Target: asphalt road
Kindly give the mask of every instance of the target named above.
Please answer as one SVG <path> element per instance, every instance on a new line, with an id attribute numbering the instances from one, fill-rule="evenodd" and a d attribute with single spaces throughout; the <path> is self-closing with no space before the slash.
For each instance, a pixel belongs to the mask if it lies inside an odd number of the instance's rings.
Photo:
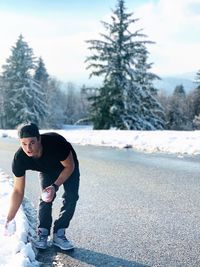
<path id="1" fill-rule="evenodd" d="M 200 187 L 200 170 L 199 157 L 181 157 L 159 154 L 147 154 L 135 152 L 131 150 L 124 150 L 87 146 L 75 146 L 79 158 L 81 171 L 80 197 L 74 217 L 67 232 L 67 237 L 75 244 L 76 248 L 73 252 L 64 253 L 54 248 L 49 248 L 48 252 L 40 253 L 38 259 L 42 262 L 41 266 L 71 266 L 95 266 L 99 267 L 110 266 L 143 267 L 152 266 L 187 267 L 185 266 L 200 267 L 200 258 L 199 254 L 200 248 L 200 201 L 199 197 Z M 11 157 L 16 146 L 16 141 L 5 139 L 0 139 L 0 167 L 9 174 Z M 37 175 L 30 172 L 27 175 L 27 186 L 26 195 L 36 208 L 39 194 Z M 58 208 L 61 201 L 58 195 L 55 205 L 54 217 L 58 215 Z"/>

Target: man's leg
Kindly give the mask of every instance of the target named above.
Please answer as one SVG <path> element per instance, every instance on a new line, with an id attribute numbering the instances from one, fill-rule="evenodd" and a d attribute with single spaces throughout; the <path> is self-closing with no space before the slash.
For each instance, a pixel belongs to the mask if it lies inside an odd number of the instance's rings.
<path id="1" fill-rule="evenodd" d="M 50 234 L 50 231 L 52 223 L 52 202 L 47 203 L 42 200 L 40 196 L 38 215 L 38 228 L 44 228 L 48 230 L 48 234 Z M 51 185 L 54 181 L 55 180 L 55 175 L 53 181 L 53 177 L 50 177 L 50 175 L 43 173 L 39 173 L 39 175 L 41 187 L 42 190 L 47 187 Z"/>
<path id="2" fill-rule="evenodd" d="M 40 198 L 38 214 L 38 228 L 44 228 L 48 229 L 48 233 L 50 234 L 50 231 L 52 223 L 52 202 L 48 203 L 45 202 Z"/>
<path id="3" fill-rule="evenodd" d="M 78 167 L 75 170 L 69 179 L 63 184 L 64 188 L 64 193 L 62 197 L 63 199 L 63 205 L 61 208 L 59 218 L 55 221 L 54 226 L 53 233 L 54 231 L 53 240 L 53 244 L 58 247 L 64 250 L 69 250 L 74 248 L 74 247 L 66 237 L 65 234 L 65 229 L 68 228 L 70 222 L 74 214 L 74 213 L 76 206 L 77 201 L 79 197 L 78 195 L 79 183 L 79 176 L 80 176 Z"/>
<path id="4" fill-rule="evenodd" d="M 80 176 L 78 167 L 76 167 L 73 173 L 69 178 L 63 185 L 64 189 L 64 193 L 62 197 L 63 199 L 63 204 L 60 211 L 59 217 L 56 221 L 55 219 L 54 227 L 53 231 L 56 232 L 60 229 L 65 228 L 63 229 L 68 228 L 70 222 L 74 214 L 78 198 L 79 198 L 78 192 L 79 188 L 79 178 Z"/>
<path id="5" fill-rule="evenodd" d="M 37 239 L 34 243 L 35 247 L 39 248 L 40 249 L 45 249 L 47 248 L 47 244 L 48 236 L 50 235 L 50 231 L 52 222 L 52 202 L 50 203 L 44 202 L 40 197 L 38 213 L 38 237 Z M 41 190 L 52 184 L 52 177 L 56 177 L 55 175 L 51 177 L 48 175 L 44 173 L 39 173 L 40 182 L 41 186 Z"/>

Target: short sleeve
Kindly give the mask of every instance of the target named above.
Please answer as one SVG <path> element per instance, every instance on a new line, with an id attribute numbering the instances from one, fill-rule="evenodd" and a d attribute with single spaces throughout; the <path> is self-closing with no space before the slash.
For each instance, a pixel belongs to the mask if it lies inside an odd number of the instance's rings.
<path id="1" fill-rule="evenodd" d="M 12 162 L 12 170 L 13 174 L 17 177 L 20 177 L 25 175 L 25 171 L 26 171 L 24 167 L 23 167 L 24 165 L 22 159 L 20 159 L 19 152 L 15 152 L 17 153 L 15 154 Z"/>
<path id="2" fill-rule="evenodd" d="M 62 161 L 66 159 L 69 155 L 71 150 L 71 144 L 68 142 L 67 141 L 64 137 L 60 136 L 57 138 L 59 139 L 57 145 L 57 147 L 59 155 L 59 160 Z"/>

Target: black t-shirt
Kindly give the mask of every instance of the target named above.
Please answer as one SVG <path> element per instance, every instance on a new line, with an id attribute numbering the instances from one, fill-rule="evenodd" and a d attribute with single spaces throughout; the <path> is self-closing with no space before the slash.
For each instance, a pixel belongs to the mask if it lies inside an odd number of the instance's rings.
<path id="1" fill-rule="evenodd" d="M 21 147 L 18 150 L 15 154 L 12 164 L 12 171 L 16 177 L 24 176 L 27 169 L 28 170 L 33 170 L 46 173 L 58 173 L 62 171 L 64 167 L 60 162 L 66 159 L 71 151 L 76 165 L 78 164 L 77 156 L 71 144 L 62 136 L 56 133 L 46 133 L 41 135 L 41 142 L 43 149 L 41 158 L 35 158 L 27 156 Z"/>

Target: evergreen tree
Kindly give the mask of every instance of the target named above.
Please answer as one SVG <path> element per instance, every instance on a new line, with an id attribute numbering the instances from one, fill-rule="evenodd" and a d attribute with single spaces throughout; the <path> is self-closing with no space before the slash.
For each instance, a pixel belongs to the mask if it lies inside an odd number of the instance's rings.
<path id="1" fill-rule="evenodd" d="M 48 82 L 47 93 L 47 99 L 46 99 L 48 107 L 48 113 L 45 120 L 43 122 L 43 127 L 52 128 L 59 128 L 63 125 L 65 121 L 65 117 L 64 112 L 67 99 L 66 98 L 66 94 L 62 91 L 60 90 L 61 86 L 59 81 L 53 78 L 50 78 Z"/>
<path id="2" fill-rule="evenodd" d="M 89 110 L 90 110 L 91 103 L 88 99 L 96 94 L 96 88 L 92 87 L 86 87 L 84 84 L 80 89 L 79 101 L 78 102 L 79 118 L 77 122 L 76 120 L 76 124 L 89 124 L 91 123 L 91 119 Z"/>
<path id="3" fill-rule="evenodd" d="M 138 120 L 140 123 L 137 128 L 138 129 L 150 130 L 159 129 L 163 129 L 164 125 L 165 117 L 164 111 L 161 105 L 158 101 L 157 92 L 152 82 L 156 79 L 161 79 L 156 75 L 148 71 L 151 69 L 152 63 L 147 63 L 148 56 L 148 52 L 145 46 L 141 44 L 140 53 L 138 53 L 138 58 L 135 65 L 134 75 L 135 75 L 134 81 L 136 85 L 137 90 L 140 92 L 138 104 L 139 109 L 138 110 Z M 131 105 L 134 98 L 128 97 L 130 103 Z"/>
<path id="4" fill-rule="evenodd" d="M 65 124 L 73 124 L 78 120 L 79 112 L 78 107 L 79 103 L 79 94 L 74 84 L 70 82 L 66 84 L 66 100 L 64 112 L 65 118 Z"/>
<path id="5" fill-rule="evenodd" d="M 46 112 L 45 117 L 41 118 L 41 125 L 46 126 L 44 125 L 48 125 L 47 118 L 49 115 L 50 110 L 51 108 L 48 102 L 48 89 L 49 75 L 45 66 L 45 64 L 42 58 L 40 57 L 38 62 L 37 63 L 35 71 L 34 78 L 39 84 L 41 88 L 41 93 L 43 94 L 43 98 L 46 104 Z"/>
<path id="6" fill-rule="evenodd" d="M 1 77 L 0 78 L 0 128 L 5 128 L 5 111 L 4 109 L 5 105 L 4 100 L 5 102 L 5 95 L 4 97 L 5 92 L 3 84 L 3 81 Z"/>
<path id="7" fill-rule="evenodd" d="M 173 130 L 189 130 L 191 127 L 192 121 L 190 121 L 189 107 L 188 102 L 186 98 L 186 94 L 183 85 L 179 85 L 175 87 L 173 94 L 170 98 L 166 116 L 167 120 L 167 125 L 168 129 Z"/>
<path id="8" fill-rule="evenodd" d="M 190 94 L 190 107 L 192 111 L 193 117 L 195 116 L 199 116 L 200 114 L 200 86 L 199 86 L 193 90 Z"/>
<path id="9" fill-rule="evenodd" d="M 91 110 L 91 121 L 92 119 L 94 129 L 108 129 L 112 126 L 110 125 L 119 124 L 117 116 L 118 112 L 118 109 L 120 105 L 119 103 L 117 108 L 116 104 L 117 106 L 117 101 L 113 101 L 115 96 L 117 98 L 117 94 L 115 95 L 116 96 L 110 94 L 114 94 L 115 91 L 110 82 L 110 84 L 105 81 L 103 86 L 97 90 L 96 91 L 96 95 L 92 96 L 88 99 L 92 101 L 92 102 L 90 110 Z M 119 101 L 120 103 L 120 97 L 119 99 L 118 103 Z"/>
<path id="10" fill-rule="evenodd" d="M 140 30 L 131 33 L 129 29 L 137 20 L 131 18 L 132 14 L 126 13 L 125 10 L 124 0 L 118 0 L 116 8 L 113 12 L 112 18 L 112 23 L 102 22 L 108 34 L 101 34 L 103 40 L 92 40 L 86 41 L 90 44 L 89 49 L 94 53 L 85 60 L 89 63 L 87 68 L 92 70 L 90 76 L 104 76 L 103 86 L 99 90 L 99 94 L 92 98 L 93 102 L 91 111 L 95 128 L 106 128 L 115 127 L 121 129 L 162 129 L 164 125 L 164 114 L 161 106 L 156 99 L 156 91 L 152 83 L 154 79 L 159 77 L 149 72 L 151 65 L 147 63 L 147 59 L 148 53 L 145 45 L 152 42 L 142 40 L 146 35 L 142 34 Z"/>
<path id="11" fill-rule="evenodd" d="M 199 87 L 200 85 L 200 70 L 198 70 L 197 74 L 196 72 L 195 83 L 197 83 Z"/>
<path id="12" fill-rule="evenodd" d="M 43 60 L 40 56 L 38 63 L 38 64 L 35 71 L 34 79 L 40 83 L 41 84 L 47 83 L 48 82 L 49 74 L 48 74 Z"/>
<path id="13" fill-rule="evenodd" d="M 173 95 L 176 97 L 180 97 L 185 98 L 186 96 L 186 95 L 183 85 L 181 84 L 182 85 L 177 85 L 174 90 Z"/>
<path id="14" fill-rule="evenodd" d="M 6 60 L 7 64 L 3 66 L 3 73 L 2 77 L 4 88 L 5 93 L 4 108 L 6 115 L 6 128 L 13 128 L 20 123 L 26 121 L 32 121 L 39 124 L 41 118 L 45 117 L 46 111 L 46 104 L 43 98 L 44 96 L 41 90 L 40 84 L 32 78 L 32 73 L 35 67 L 35 58 L 32 50 L 24 40 L 22 35 L 20 35 L 17 41 L 15 46 L 11 50 L 11 56 Z"/>

